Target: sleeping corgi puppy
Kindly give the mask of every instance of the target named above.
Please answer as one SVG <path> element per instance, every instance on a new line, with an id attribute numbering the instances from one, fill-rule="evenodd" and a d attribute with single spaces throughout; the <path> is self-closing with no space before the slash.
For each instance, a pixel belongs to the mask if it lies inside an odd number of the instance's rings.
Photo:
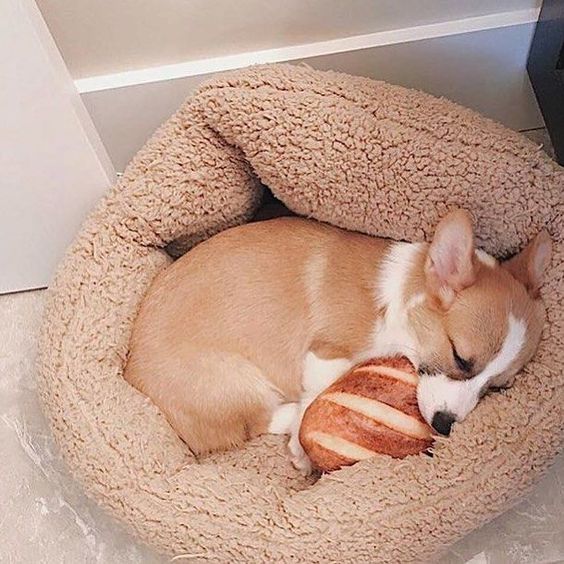
<path id="1" fill-rule="evenodd" d="M 191 450 L 196 454 L 239 446 L 246 439 L 268 432 L 289 433 L 292 463 L 305 474 L 312 469 L 298 439 L 301 418 L 310 401 L 353 366 L 370 358 L 397 354 L 407 356 L 419 370 L 418 401 L 423 418 L 440 434 L 449 435 L 452 425 L 464 419 L 488 389 L 510 386 L 519 370 L 534 355 L 546 315 L 538 293 L 551 255 L 551 237 L 543 231 L 520 254 L 503 263 L 475 247 L 470 215 L 458 209 L 440 221 L 432 243 L 399 243 L 343 230 L 306 219 L 281 218 L 228 229 L 197 246 L 157 276 L 144 299 L 134 325 L 125 379 L 153 400 Z"/>

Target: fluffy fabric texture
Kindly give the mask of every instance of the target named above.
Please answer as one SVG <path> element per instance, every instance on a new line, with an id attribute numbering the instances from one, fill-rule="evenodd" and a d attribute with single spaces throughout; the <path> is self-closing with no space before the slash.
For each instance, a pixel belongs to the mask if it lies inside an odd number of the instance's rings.
<path id="1" fill-rule="evenodd" d="M 544 470 L 560 447 L 563 432 L 564 332 L 563 170 L 520 135 L 451 102 L 381 82 L 302 67 L 283 65 L 250 68 L 216 78 L 201 88 L 157 132 L 135 158 L 121 179 L 89 217 L 60 267 L 50 291 L 42 333 L 39 377 L 42 400 L 66 462 L 88 492 L 140 537 L 170 555 L 188 554 L 196 561 L 236 562 L 407 562 L 424 559 L 507 508 Z M 439 218 L 450 208 L 461 205 L 474 213 L 480 245 L 499 256 L 515 251 L 544 226 L 558 242 L 543 293 L 550 315 L 539 351 L 510 391 L 485 398 L 462 426 L 458 425 L 449 439 L 437 442 L 433 459 L 422 455 L 401 460 L 379 457 L 323 477 L 315 484 L 300 477 L 290 466 L 281 437 L 264 436 L 241 449 L 196 461 L 153 404 L 122 379 L 131 327 L 147 284 L 172 261 L 165 248 L 177 254 L 216 232 L 249 220 L 259 206 L 264 183 L 294 212 L 346 228 L 397 239 L 428 239 Z"/>

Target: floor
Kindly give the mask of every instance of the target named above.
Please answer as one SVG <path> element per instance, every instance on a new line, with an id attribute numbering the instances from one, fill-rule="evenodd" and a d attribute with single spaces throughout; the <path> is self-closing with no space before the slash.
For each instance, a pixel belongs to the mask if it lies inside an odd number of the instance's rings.
<path id="1" fill-rule="evenodd" d="M 135 541 L 83 494 L 59 460 L 36 396 L 34 363 L 36 346 L 35 337 L 40 322 L 44 296 L 43 290 L 0 297 L 0 444 L 3 450 L 0 463 L 0 563 L 69 564 L 156 564 L 168 561 Z M 519 504 L 487 525 L 467 536 L 451 548 L 439 564 L 543 564 L 564 562 L 564 454 L 561 454 L 543 478 Z M 527 133 L 536 141 L 548 145 L 544 130 Z"/>

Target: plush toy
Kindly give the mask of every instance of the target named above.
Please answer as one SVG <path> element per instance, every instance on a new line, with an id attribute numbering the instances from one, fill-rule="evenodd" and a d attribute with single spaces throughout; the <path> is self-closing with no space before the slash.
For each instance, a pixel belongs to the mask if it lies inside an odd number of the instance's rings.
<path id="1" fill-rule="evenodd" d="M 355 367 L 319 395 L 306 410 L 301 424 L 299 440 L 315 467 L 322 471 L 332 471 L 378 454 L 385 454 L 398 458 L 424 451 L 432 444 L 432 432 L 419 412 L 416 395 L 418 376 L 412 364 L 404 357 L 372 359 Z"/>

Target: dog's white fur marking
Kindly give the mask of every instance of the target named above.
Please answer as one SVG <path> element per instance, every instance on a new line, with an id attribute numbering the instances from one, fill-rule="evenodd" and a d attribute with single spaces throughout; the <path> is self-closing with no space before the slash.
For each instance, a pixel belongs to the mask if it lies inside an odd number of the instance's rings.
<path id="1" fill-rule="evenodd" d="M 491 268 L 494 268 L 497 264 L 497 260 L 492 256 L 484 251 L 480 249 L 475 249 L 475 253 L 479 261 L 483 264 Z"/>
<path id="2" fill-rule="evenodd" d="M 375 299 L 377 304 L 385 309 L 385 315 L 377 321 L 373 331 L 369 350 L 364 352 L 362 360 L 372 357 L 378 357 L 396 354 L 405 354 L 413 363 L 417 364 L 417 345 L 415 337 L 409 326 L 408 313 L 409 309 L 421 303 L 425 298 L 424 294 L 418 294 L 414 296 L 406 303 L 405 286 L 416 259 L 421 250 L 422 244 L 398 243 L 392 245 L 379 270 L 375 291 Z"/>
<path id="3" fill-rule="evenodd" d="M 405 283 L 412 268 L 416 257 L 423 245 L 417 243 L 413 244 L 409 243 L 394 243 L 391 247 L 382 262 L 377 283 L 377 292 L 376 299 L 378 304 L 389 309 L 403 309 L 403 303 Z"/>
<path id="4" fill-rule="evenodd" d="M 293 465 L 305 475 L 311 473 L 311 463 L 299 441 L 299 431 L 303 415 L 310 404 L 321 392 L 352 367 L 351 361 L 343 358 L 326 360 L 318 357 L 311 351 L 306 354 L 304 362 L 302 386 L 303 392 L 299 402 L 281 405 L 274 413 L 269 428 L 270 433 L 291 435 L 288 445 Z"/>
<path id="5" fill-rule="evenodd" d="M 522 348 L 525 341 L 526 325 L 524 321 L 516 319 L 511 312 L 508 317 L 508 330 L 501 349 L 479 374 L 468 380 L 461 381 L 450 379 L 444 374 L 425 375 L 420 378 L 418 389 L 418 402 L 422 415 L 430 424 L 435 413 L 441 411 L 446 411 L 451 413 L 457 421 L 463 420 L 478 402 L 481 390 L 495 377 L 506 371 L 516 359 Z"/>
<path id="6" fill-rule="evenodd" d="M 476 377 L 481 379 L 483 386 L 495 376 L 501 374 L 509 368 L 520 352 L 525 342 L 526 330 L 526 324 L 523 320 L 517 319 L 511 312 L 508 317 L 508 331 L 502 347 L 496 356 L 489 362 L 481 373 Z"/>
<path id="7" fill-rule="evenodd" d="M 352 367 L 352 363 L 347 359 L 342 358 L 334 359 L 322 359 L 318 357 L 311 351 L 306 354 L 304 362 L 303 377 L 302 381 L 303 393 L 304 396 L 313 396 L 312 399 L 334 382 L 339 377 L 345 373 Z"/>
<path id="8" fill-rule="evenodd" d="M 275 409 L 268 429 L 268 433 L 275 434 L 290 434 L 294 421 L 298 414 L 299 402 L 294 402 L 292 403 L 286 403 L 282 404 Z"/>

